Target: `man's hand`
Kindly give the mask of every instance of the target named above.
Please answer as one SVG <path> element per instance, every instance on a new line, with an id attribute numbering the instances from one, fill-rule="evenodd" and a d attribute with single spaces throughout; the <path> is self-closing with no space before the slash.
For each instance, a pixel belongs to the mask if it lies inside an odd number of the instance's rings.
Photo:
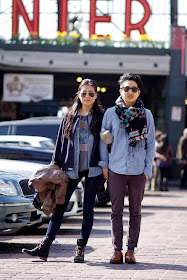
<path id="1" fill-rule="evenodd" d="M 146 180 L 147 180 L 149 176 L 148 175 L 144 173 L 146 178 Z"/>
<path id="2" fill-rule="evenodd" d="M 108 182 L 108 168 L 103 168 L 103 176 Z"/>

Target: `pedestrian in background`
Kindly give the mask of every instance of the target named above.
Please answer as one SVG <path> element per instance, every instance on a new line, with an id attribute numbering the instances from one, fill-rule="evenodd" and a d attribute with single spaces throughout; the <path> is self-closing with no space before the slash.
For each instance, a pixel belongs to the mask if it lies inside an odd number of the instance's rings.
<path id="1" fill-rule="evenodd" d="M 169 171 L 169 167 L 171 166 L 173 154 L 173 150 L 171 146 L 170 144 L 169 146 L 168 138 L 166 134 L 162 134 L 159 138 L 159 141 L 156 148 L 157 163 L 158 169 L 158 182 L 160 191 L 168 191 L 168 185 Z"/>
<path id="2" fill-rule="evenodd" d="M 158 179 L 158 172 L 157 159 L 158 155 L 156 152 L 155 155 L 153 162 L 153 170 L 151 180 L 151 191 L 155 191 L 159 190 Z M 155 129 L 155 149 L 156 149 L 160 141 L 160 138 L 162 134 L 162 132 L 157 129 Z"/>
<path id="3" fill-rule="evenodd" d="M 40 245 L 31 250 L 23 249 L 22 252 L 30 256 L 36 256 L 44 260 L 47 260 L 51 244 L 55 238 L 60 228 L 65 210 L 72 195 L 76 187 L 83 177 L 85 177 L 84 199 L 83 206 L 83 216 L 82 227 L 80 237 L 77 241 L 76 253 L 74 261 L 79 263 L 84 262 L 84 251 L 90 235 L 93 223 L 94 211 L 93 211 L 97 189 L 98 186 L 102 177 L 102 168 L 98 164 L 100 159 L 99 146 L 101 125 L 103 116 L 103 112 L 97 101 L 97 85 L 95 81 L 90 79 L 85 79 L 80 84 L 73 104 L 66 115 L 63 116 L 57 139 L 56 146 L 52 160 L 53 163 L 61 167 L 65 171 L 69 178 L 69 182 L 67 188 L 67 192 L 65 198 L 65 203 L 62 205 L 56 205 L 55 215 L 50 220 L 45 238 Z"/>
<path id="4" fill-rule="evenodd" d="M 181 189 L 184 189 L 186 187 L 187 173 L 187 129 L 186 127 L 183 131 L 183 135 L 180 137 L 177 148 L 177 152 L 176 157 L 180 160 L 181 166 L 180 186 Z"/>
<path id="5" fill-rule="evenodd" d="M 129 219 L 127 244 L 127 251 L 125 255 L 125 263 L 135 263 L 134 249 L 137 245 L 139 237 L 141 220 L 141 204 L 144 194 L 146 179 L 151 176 L 152 170 L 152 164 L 155 153 L 155 128 L 152 114 L 149 110 L 144 108 L 144 104 L 140 97 L 143 87 L 142 81 L 140 76 L 135 74 L 128 73 L 122 75 L 119 80 L 120 91 L 120 95 L 116 101 L 114 107 L 108 109 L 105 113 L 102 124 L 102 129 L 109 130 L 113 137 L 110 154 L 107 148 L 107 144 L 101 139 L 100 146 L 101 160 L 100 165 L 103 169 L 103 175 L 108 181 L 108 188 L 112 206 L 111 220 L 112 226 L 112 240 L 114 251 L 112 258 L 110 259 L 110 263 L 117 264 L 123 262 L 123 218 L 124 198 L 126 194 L 126 186 L 128 186 L 129 208 Z"/>

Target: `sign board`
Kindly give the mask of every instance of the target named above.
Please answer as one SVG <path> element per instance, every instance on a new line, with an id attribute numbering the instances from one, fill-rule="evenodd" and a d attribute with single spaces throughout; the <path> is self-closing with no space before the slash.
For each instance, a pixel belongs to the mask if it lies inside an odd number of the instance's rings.
<path id="1" fill-rule="evenodd" d="M 172 106 L 171 115 L 171 119 L 172 121 L 176 121 L 180 122 L 182 118 L 182 107 L 180 106 Z"/>
<path id="2" fill-rule="evenodd" d="M 170 1 L 142 0 L 66 0 L 5 0 L 0 2 L 0 21 L 1 25 L 0 32 L 1 37 L 8 40 L 13 36 L 19 35 L 19 38 L 37 37 L 54 39 L 57 36 L 61 37 L 66 36 L 66 33 L 72 35 L 71 32 L 81 34 L 84 39 L 92 38 L 93 35 L 104 36 L 108 36 L 115 41 L 123 41 L 127 36 L 134 40 L 145 40 L 149 39 L 155 41 L 163 41 L 168 43 L 170 40 Z M 187 6 L 187 1 L 182 0 L 182 14 Z"/>
<path id="3" fill-rule="evenodd" d="M 18 74 L 14 73 L 16 74 L 6 74 L 4 75 L 3 86 L 3 101 L 18 102 L 29 102 L 31 101 L 38 102 L 42 100 L 52 100 L 53 98 L 53 87 L 54 79 L 53 75 L 48 75 L 26 74 Z"/>

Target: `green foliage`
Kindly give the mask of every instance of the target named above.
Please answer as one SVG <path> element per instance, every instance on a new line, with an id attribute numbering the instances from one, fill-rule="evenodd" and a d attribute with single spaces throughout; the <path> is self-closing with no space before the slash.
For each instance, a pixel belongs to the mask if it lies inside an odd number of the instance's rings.
<path id="1" fill-rule="evenodd" d="M 36 45 L 71 45 L 80 44 L 80 47 L 86 46 L 111 47 L 135 48 L 168 48 L 168 44 L 167 42 L 159 41 L 145 40 L 145 39 L 137 41 L 138 40 L 133 40 L 129 38 L 125 38 L 122 40 L 118 41 L 114 41 L 111 39 L 103 37 L 104 38 L 90 39 L 85 39 L 79 35 L 77 34 L 72 34 L 68 35 L 66 34 L 62 36 L 57 36 L 56 38 L 52 39 L 48 39 L 37 37 L 39 38 L 21 38 L 18 36 L 14 37 L 9 40 L 5 41 L 4 39 L 0 39 L 0 43 L 7 44 L 15 44 Z"/>

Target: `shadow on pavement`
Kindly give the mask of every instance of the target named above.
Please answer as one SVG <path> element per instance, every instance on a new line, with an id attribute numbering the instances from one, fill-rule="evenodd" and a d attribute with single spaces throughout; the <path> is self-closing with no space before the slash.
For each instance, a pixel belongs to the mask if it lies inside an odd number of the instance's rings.
<path id="1" fill-rule="evenodd" d="M 144 205 L 143 204 L 142 209 L 150 208 L 148 209 L 164 210 L 162 209 L 167 210 L 173 210 L 177 211 L 175 210 L 183 211 L 187 211 L 187 207 L 171 206 L 169 206 L 165 205 L 167 206 L 161 205 Z"/>
<path id="2" fill-rule="evenodd" d="M 108 259 L 108 263 L 102 262 L 96 262 L 98 263 L 92 262 L 87 262 L 87 265 L 96 267 L 98 266 L 102 266 L 109 269 L 114 269 L 115 267 L 115 271 L 122 270 L 130 270 L 134 271 L 141 270 L 157 270 L 161 269 L 165 271 L 169 270 L 178 271 L 187 271 L 187 267 L 182 265 L 175 265 L 164 263 L 166 264 L 148 263 L 138 263 L 131 265 L 124 263 L 125 264 L 121 264 L 113 265 L 115 264 L 110 264 Z"/>
<path id="3" fill-rule="evenodd" d="M 85 260 L 85 264 L 92 267 L 99 267 L 97 266 L 103 267 L 106 269 L 115 269 L 115 271 L 127 270 L 134 271 L 140 270 L 144 271 L 149 270 L 180 271 L 183 272 L 187 271 L 187 267 L 183 265 L 174 265 L 166 263 L 162 264 L 147 262 L 146 263 L 142 262 L 137 262 L 136 264 L 130 265 L 125 263 L 116 265 L 109 263 L 109 259 L 106 259 L 106 262 L 102 262 L 96 261 L 94 262 Z M 69 262 L 73 261 L 74 254 L 76 243 L 76 239 L 74 244 L 52 244 L 50 252 L 48 262 L 59 263 Z M 25 258 L 30 259 L 32 263 L 35 262 L 44 262 L 37 258 L 27 256 L 21 253 L 22 248 L 32 249 L 36 244 L 14 243 L 0 242 L 0 258 L 5 258 L 5 255 L 16 255 L 16 258 Z M 86 255 L 88 255 L 94 251 L 93 247 L 87 245 Z M 68 258 L 73 259 L 69 261 L 65 260 L 61 260 L 58 258 Z M 55 260 L 52 258 L 57 258 Z"/>
<path id="4" fill-rule="evenodd" d="M 16 258 L 29 258 L 36 261 L 36 258 L 27 256 L 21 252 L 23 248 L 32 249 L 37 245 L 37 244 L 33 242 L 33 244 L 29 243 L 30 244 L 20 243 L 16 243 L 0 242 L 0 259 L 1 257 L 4 258 L 6 254 L 7 255 L 16 255 Z M 72 258 L 74 255 L 76 244 L 76 238 L 74 241 L 74 244 L 62 244 L 58 243 L 58 244 L 53 243 L 50 250 L 49 256 L 49 260 L 47 261 L 53 261 L 55 260 L 50 260 L 50 258 L 56 257 L 57 258 L 61 257 Z M 87 255 L 92 252 L 95 250 L 90 246 L 87 246 Z"/>
<path id="5" fill-rule="evenodd" d="M 29 228 L 24 229 L 18 234 L 20 235 L 15 234 L 9 235 L 7 235 L 7 237 L 20 236 L 28 236 L 30 239 L 30 236 L 40 236 L 39 238 L 42 240 L 46 233 L 47 227 L 40 227 L 38 228 L 33 229 Z M 81 223 L 79 228 L 61 228 L 59 232 L 58 233 L 56 238 L 61 237 L 59 238 L 63 238 L 63 235 L 66 239 L 69 236 L 73 238 L 76 236 L 78 237 L 80 235 L 81 227 Z M 102 229 L 95 229 L 93 226 L 92 233 L 93 234 L 104 235 L 109 234 L 110 236 L 110 230 Z"/>

